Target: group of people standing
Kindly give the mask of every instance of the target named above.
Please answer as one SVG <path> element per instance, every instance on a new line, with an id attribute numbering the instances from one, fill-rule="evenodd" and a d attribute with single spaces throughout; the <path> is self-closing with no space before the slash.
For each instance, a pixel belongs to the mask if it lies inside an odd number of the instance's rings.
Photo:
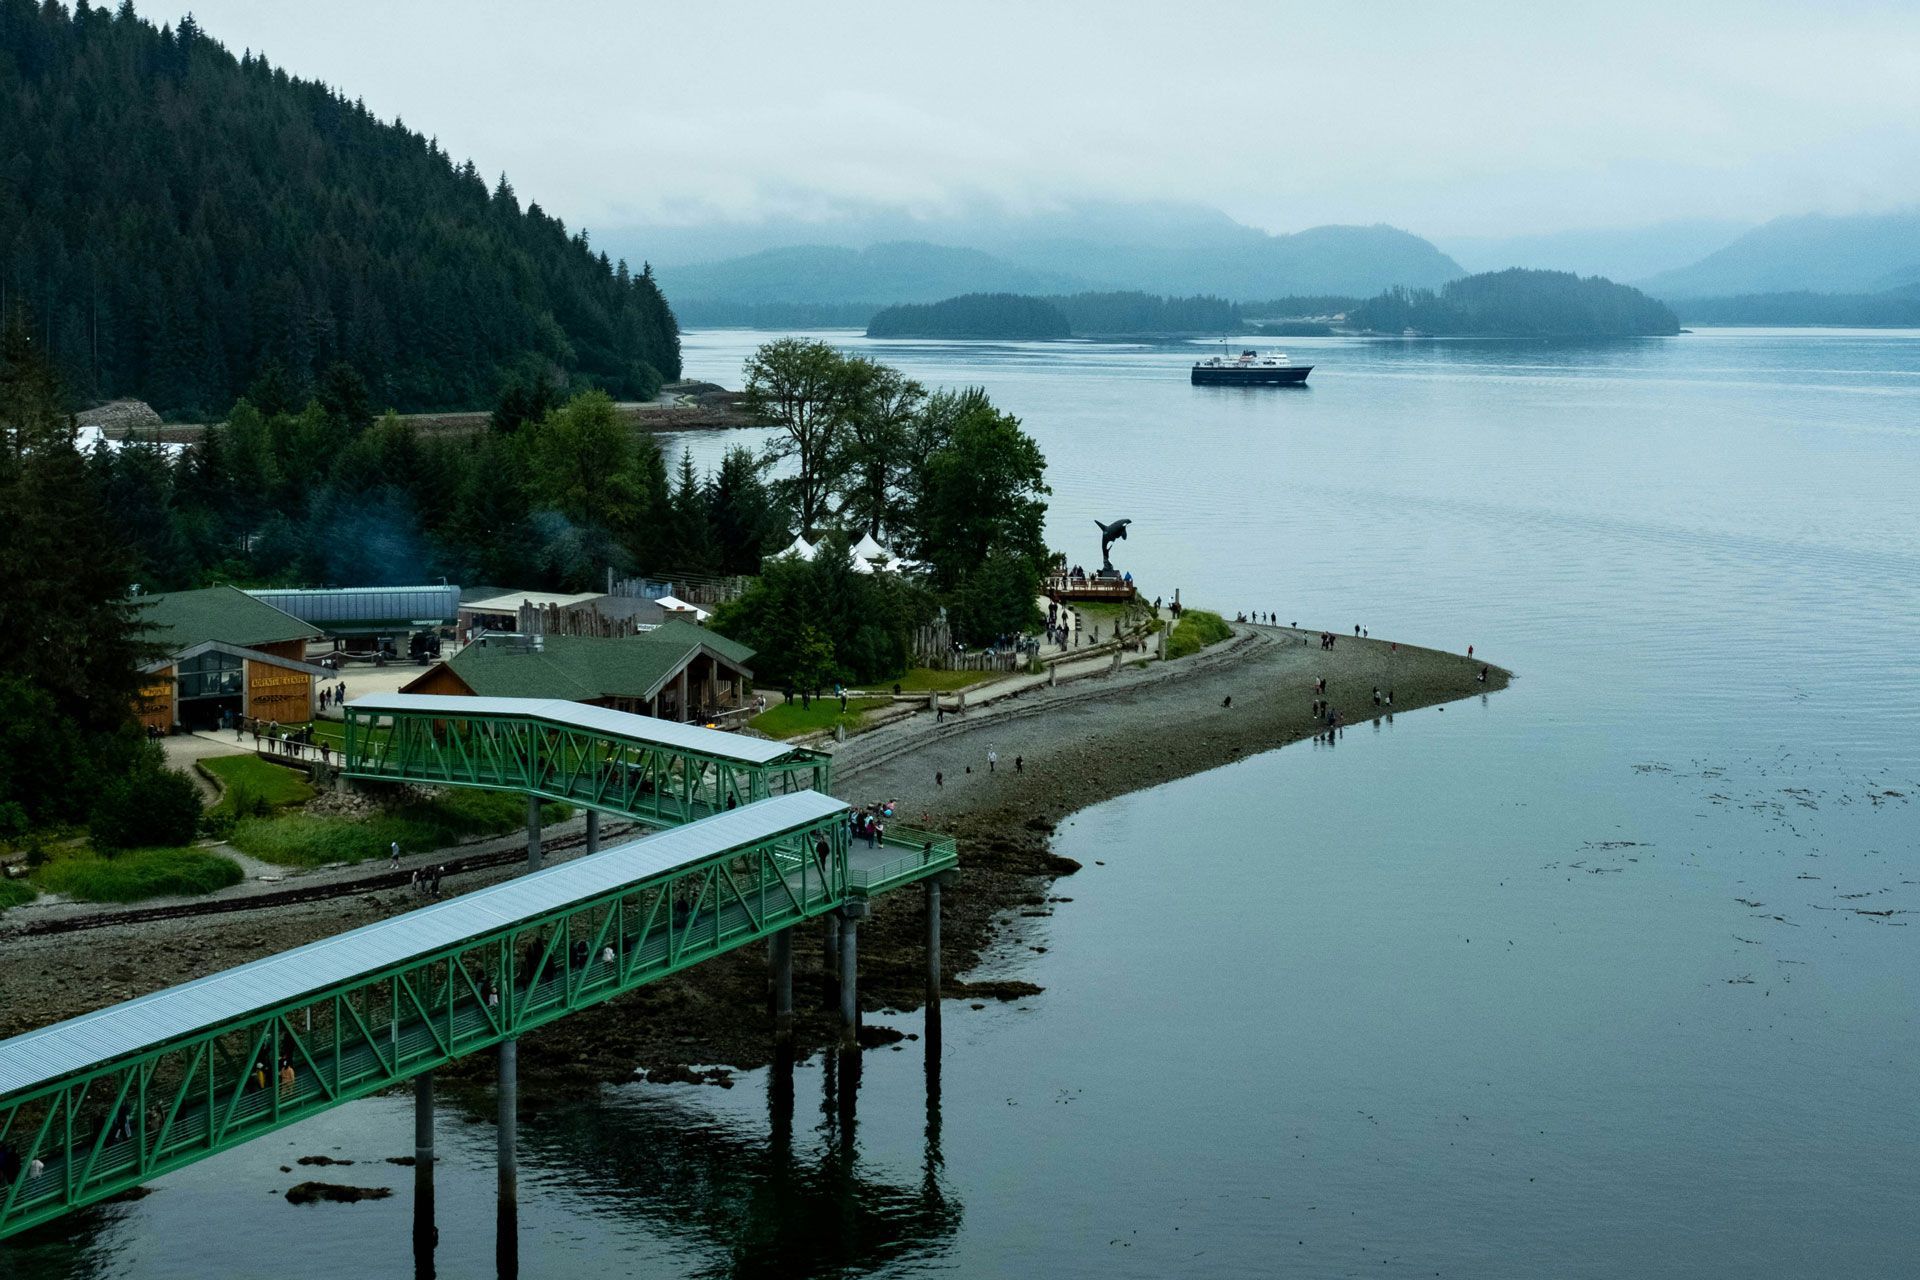
<path id="1" fill-rule="evenodd" d="M 427 867 L 414 868 L 410 882 L 410 891 L 418 896 L 436 899 L 440 896 L 442 877 L 448 872 L 444 862 Z"/>
<path id="2" fill-rule="evenodd" d="M 869 848 L 878 847 L 885 835 L 886 823 L 893 818 L 898 802 L 894 799 L 883 803 L 870 805 L 850 811 L 848 818 L 850 839 L 865 839 Z"/>

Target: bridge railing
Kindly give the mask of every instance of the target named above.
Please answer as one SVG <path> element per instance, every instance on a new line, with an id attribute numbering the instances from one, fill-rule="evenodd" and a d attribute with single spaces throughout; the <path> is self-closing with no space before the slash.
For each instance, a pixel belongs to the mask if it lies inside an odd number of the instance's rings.
<path id="1" fill-rule="evenodd" d="M 766 764 L 732 760 L 703 752 L 535 718 L 482 713 L 466 716 L 444 711 L 362 711 L 348 703 L 341 772 L 355 778 L 522 791 L 665 825 L 676 825 L 757 800 L 804 790 L 829 791 L 831 757 L 797 748 Z"/>
<path id="2" fill-rule="evenodd" d="M 879 845 L 882 860 L 876 862 L 874 853 L 854 845 L 849 857 L 849 888 L 857 895 L 873 896 L 898 885 L 957 866 L 957 847 L 953 836 L 902 826 L 889 826 Z"/>
<path id="3" fill-rule="evenodd" d="M 518 920 L 376 973 L 0 1098 L 0 1239 L 278 1128 L 409 1078 L 833 909 L 850 891 L 844 818 L 836 815 L 765 840 L 707 857 L 540 916 Z"/>

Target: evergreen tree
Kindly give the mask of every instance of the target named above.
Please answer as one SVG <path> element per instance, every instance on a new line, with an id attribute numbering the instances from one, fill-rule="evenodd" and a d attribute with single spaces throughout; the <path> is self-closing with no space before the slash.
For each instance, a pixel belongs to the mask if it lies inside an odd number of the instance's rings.
<path id="1" fill-rule="evenodd" d="M 677 323 L 650 276 L 629 277 L 533 206 L 522 212 L 504 175 L 491 194 L 470 164 L 321 84 L 292 77 L 250 54 L 236 58 L 191 20 L 156 29 L 123 5 L 115 20 L 34 0 L 0 0 L 0 247 L 0 301 L 24 300 L 54 367 L 88 397 L 139 396 L 173 417 L 211 417 L 243 391 L 269 417 L 297 410 L 318 390 L 329 413 L 362 430 L 372 415 L 326 389 L 332 366 L 344 363 L 365 380 L 372 408 L 466 409 L 491 400 L 506 373 L 533 357 L 555 367 L 566 390 L 601 387 L 622 398 L 649 398 L 680 369 Z"/>
<path id="2" fill-rule="evenodd" d="M 130 760 L 129 710 L 152 647 L 141 642 L 136 607 L 128 597 L 133 566 L 127 543 L 119 533 L 95 472 L 76 447 L 73 423 L 47 362 L 17 319 L 0 336 L 0 507 L 0 563 L 8 566 L 9 582 L 0 595 L 0 630 L 9 640 L 0 650 L 0 713 L 29 718 L 9 726 L 0 741 L 0 806 L 6 824 L 83 817 L 102 778 L 114 776 Z"/>
<path id="3" fill-rule="evenodd" d="M 683 573 L 710 574 L 718 568 L 716 541 L 710 518 L 710 502 L 707 488 L 698 475 L 689 452 L 684 448 L 669 499 L 671 534 L 670 567 Z"/>
<path id="4" fill-rule="evenodd" d="M 762 478 L 765 463 L 747 446 L 734 446 L 727 451 L 710 487 L 710 517 L 719 572 L 728 575 L 750 575 L 760 573 L 763 556 L 781 548 L 787 524 L 787 514 L 774 501 Z"/>

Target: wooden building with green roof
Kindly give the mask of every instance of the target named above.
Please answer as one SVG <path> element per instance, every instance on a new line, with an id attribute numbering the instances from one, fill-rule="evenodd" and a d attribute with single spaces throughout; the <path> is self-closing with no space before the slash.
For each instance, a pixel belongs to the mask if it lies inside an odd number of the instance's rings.
<path id="1" fill-rule="evenodd" d="M 134 710 L 142 725 L 163 732 L 215 728 L 234 716 L 296 724 L 313 716 L 316 680 L 328 679 L 330 672 L 305 660 L 308 642 L 323 637 L 319 629 L 232 586 L 149 595 L 136 598 L 145 641 L 159 645 L 164 652 L 142 667 L 144 681 Z"/>
<path id="2" fill-rule="evenodd" d="M 621 637 L 489 634 L 401 688 L 402 693 L 562 699 L 684 722 L 706 720 L 743 704 L 754 650 L 692 623 L 675 620 L 638 634 Z"/>

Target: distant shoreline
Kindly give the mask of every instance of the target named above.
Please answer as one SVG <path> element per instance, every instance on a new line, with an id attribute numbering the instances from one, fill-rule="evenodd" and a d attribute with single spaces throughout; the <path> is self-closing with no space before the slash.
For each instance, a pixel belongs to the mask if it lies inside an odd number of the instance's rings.
<path id="1" fill-rule="evenodd" d="M 664 385 L 659 397 L 652 401 L 616 402 L 615 409 L 620 422 L 656 433 L 675 433 L 700 430 L 723 430 L 762 425 L 742 406 L 742 393 L 697 380 L 681 380 Z M 122 425 L 109 421 L 93 422 L 89 418 L 129 402 L 117 401 L 78 413 L 80 427 L 99 426 L 106 440 L 121 441 L 133 437 L 165 444 L 194 444 L 201 439 L 210 423 L 161 423 L 157 425 Z M 397 418 L 425 436 L 462 436 L 478 434 L 488 429 L 492 411 L 486 409 L 397 414 Z"/>

